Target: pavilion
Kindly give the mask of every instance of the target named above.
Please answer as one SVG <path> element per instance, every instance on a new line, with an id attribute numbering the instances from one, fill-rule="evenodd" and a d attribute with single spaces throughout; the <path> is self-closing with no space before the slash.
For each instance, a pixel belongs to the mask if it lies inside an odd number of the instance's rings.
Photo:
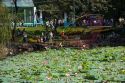
<path id="1" fill-rule="evenodd" d="M 35 23 L 33 22 L 37 19 L 35 19 L 36 15 L 35 17 L 36 8 L 34 6 L 33 0 L 17 0 L 18 14 L 17 12 L 18 22 L 29 23 Z M 2 2 L 5 6 L 9 8 L 11 14 L 12 13 L 13 15 L 14 9 L 14 5 L 13 0 L 2 0 Z"/>

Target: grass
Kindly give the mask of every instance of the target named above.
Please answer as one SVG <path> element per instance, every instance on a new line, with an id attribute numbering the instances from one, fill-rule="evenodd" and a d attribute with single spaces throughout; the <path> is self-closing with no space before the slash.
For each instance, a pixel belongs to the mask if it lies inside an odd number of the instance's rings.
<path id="1" fill-rule="evenodd" d="M 57 30 L 58 33 L 60 33 L 64 31 L 66 34 L 78 34 L 84 32 L 101 32 L 108 31 L 112 30 L 112 28 L 106 27 L 107 28 L 103 27 L 88 27 L 90 28 L 82 27 L 58 27 Z M 24 27 L 18 29 L 23 30 L 25 28 L 26 31 L 29 32 L 42 31 L 46 31 L 45 28 L 45 26 L 39 26 L 35 27 L 26 27 L 22 28 Z"/>
<path id="2" fill-rule="evenodd" d="M 35 27 L 19 27 L 17 29 L 23 30 L 25 28 L 25 30 L 28 32 L 30 32 L 39 31 L 37 30 L 41 31 L 45 31 L 45 27 L 43 26 L 39 26 Z"/>
<path id="3" fill-rule="evenodd" d="M 63 31 L 68 34 L 75 33 L 79 32 L 80 33 L 84 30 L 86 29 L 82 27 L 59 27 L 58 29 L 57 27 L 57 32 L 60 33 Z"/>
<path id="4" fill-rule="evenodd" d="M 65 27 L 67 28 L 63 27 L 58 27 L 57 30 L 58 33 L 61 33 L 63 30 L 65 33 L 69 33 L 70 31 L 70 33 L 81 32 L 85 29 L 81 27 Z M 26 28 L 27 27 L 18 28 L 17 29 L 23 30 L 25 28 L 25 30 L 28 32 L 43 31 L 47 31 L 45 30 L 45 26 L 39 26 L 35 27 L 28 27 Z"/>
<path id="5" fill-rule="evenodd" d="M 106 80 L 110 83 L 121 83 L 121 81 L 125 81 L 125 51 L 125 47 L 104 47 L 102 48 L 98 48 L 87 50 L 83 50 L 71 49 L 67 48 L 58 50 L 52 49 L 48 49 L 47 51 L 39 52 L 26 53 L 17 55 L 18 56 L 8 57 L 8 58 L 1 61 L 0 62 L 0 81 L 4 83 L 88 83 L 92 82 L 96 83 L 98 82 L 102 83 L 102 81 Z"/>

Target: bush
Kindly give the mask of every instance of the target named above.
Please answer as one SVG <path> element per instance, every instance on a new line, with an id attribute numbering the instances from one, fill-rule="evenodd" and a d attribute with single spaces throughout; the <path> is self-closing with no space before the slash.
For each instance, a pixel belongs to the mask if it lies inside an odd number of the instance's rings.
<path id="1" fill-rule="evenodd" d="M 43 32 L 39 30 L 35 30 L 37 31 L 34 31 L 34 35 L 42 35 Z"/>
<path id="2" fill-rule="evenodd" d="M 8 53 L 9 55 L 9 51 L 8 48 L 2 45 L 0 45 L 0 59 L 2 59 L 6 57 L 7 55 Z"/>
<path id="3" fill-rule="evenodd" d="M 83 32 L 84 28 L 80 27 L 71 27 L 63 28 L 65 27 L 61 27 L 56 30 L 58 31 L 56 32 L 61 33 L 63 30 L 67 36 L 68 35 L 81 34 Z"/>

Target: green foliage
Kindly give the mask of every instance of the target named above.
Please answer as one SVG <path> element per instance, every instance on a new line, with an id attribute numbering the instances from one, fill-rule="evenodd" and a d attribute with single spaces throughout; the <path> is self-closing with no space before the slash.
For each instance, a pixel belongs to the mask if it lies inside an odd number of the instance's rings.
<path id="1" fill-rule="evenodd" d="M 43 26 L 38 26 L 36 27 L 30 27 L 24 29 L 27 31 L 28 32 L 41 31 L 45 31 L 45 27 Z M 22 30 L 25 28 L 20 28 L 18 29 Z"/>
<path id="2" fill-rule="evenodd" d="M 124 55 L 121 59 L 121 60 L 125 61 L 125 57 Z"/>
<path id="3" fill-rule="evenodd" d="M 37 31 L 34 31 L 34 35 L 40 35 L 40 36 L 46 32 L 44 32 L 39 30 L 35 30 Z"/>
<path id="4" fill-rule="evenodd" d="M 11 37 L 11 31 L 10 18 L 11 17 L 8 12 L 8 9 L 0 4 L 0 59 L 5 57 L 8 53 L 8 49 L 6 48 L 6 44 L 10 41 Z"/>
<path id="5" fill-rule="evenodd" d="M 125 76 L 125 70 L 120 70 L 119 72 L 120 74 L 124 74 Z"/>
<path id="6" fill-rule="evenodd" d="M 88 73 L 85 77 L 85 79 L 92 80 L 97 80 L 94 75 L 90 75 Z"/>
<path id="7" fill-rule="evenodd" d="M 43 83 L 46 82 L 54 82 L 59 83 L 64 82 L 73 83 L 82 83 L 82 82 L 86 83 L 91 81 L 92 80 L 96 83 L 97 81 L 100 82 L 104 80 L 109 80 L 109 82 L 114 83 L 120 82 L 124 80 L 125 80 L 125 65 L 124 67 L 125 64 L 123 60 L 122 59 L 124 55 L 125 51 L 125 47 L 105 47 L 101 48 L 97 48 L 89 50 L 81 50 L 65 48 L 59 50 L 51 49 L 48 50 L 43 52 L 36 52 L 20 54 L 16 56 L 12 57 L 8 57 L 8 58 L 2 61 L 0 61 L 0 77 L 1 81 L 9 83 L 10 81 L 14 83 L 25 82 L 38 82 L 38 81 Z M 107 60 L 105 61 L 100 61 L 103 60 L 105 57 L 106 55 Z M 111 59 L 111 56 L 116 58 Z"/>
<path id="8" fill-rule="evenodd" d="M 87 62 L 83 62 L 82 65 L 84 71 L 89 70 L 89 67 L 90 63 L 86 61 Z"/>
<path id="9" fill-rule="evenodd" d="M 0 13 L 1 11 L 0 16 L 0 35 L 1 33 L 0 38 L 0 44 L 5 44 L 10 40 L 11 36 L 11 27 L 10 20 L 10 16 L 6 7 L 3 7 L 1 4 L 0 7 Z"/>
<path id="10" fill-rule="evenodd" d="M 54 15 L 57 15 L 58 12 L 60 16 L 65 12 L 67 12 L 71 16 L 75 14 L 77 15 L 75 16 L 79 16 L 85 14 L 85 12 L 94 13 L 99 13 L 107 15 L 111 17 L 111 16 L 114 12 L 113 11 L 114 8 L 118 10 L 119 9 L 120 11 L 123 7 L 124 9 L 124 0 L 119 1 L 115 0 L 110 0 L 106 1 L 100 0 L 93 0 L 95 1 L 91 0 L 57 0 L 59 1 L 55 0 L 34 0 L 35 5 L 40 9 L 42 10 L 46 10 L 44 11 Z M 50 11 L 45 11 L 48 10 Z M 122 7 L 121 5 L 122 3 Z"/>

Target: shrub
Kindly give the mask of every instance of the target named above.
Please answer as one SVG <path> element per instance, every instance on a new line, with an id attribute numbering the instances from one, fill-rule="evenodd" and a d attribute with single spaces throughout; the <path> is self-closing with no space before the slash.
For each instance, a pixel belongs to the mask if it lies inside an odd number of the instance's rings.
<path id="1" fill-rule="evenodd" d="M 0 59 L 2 59 L 6 57 L 9 52 L 8 48 L 3 45 L 0 45 Z"/>

